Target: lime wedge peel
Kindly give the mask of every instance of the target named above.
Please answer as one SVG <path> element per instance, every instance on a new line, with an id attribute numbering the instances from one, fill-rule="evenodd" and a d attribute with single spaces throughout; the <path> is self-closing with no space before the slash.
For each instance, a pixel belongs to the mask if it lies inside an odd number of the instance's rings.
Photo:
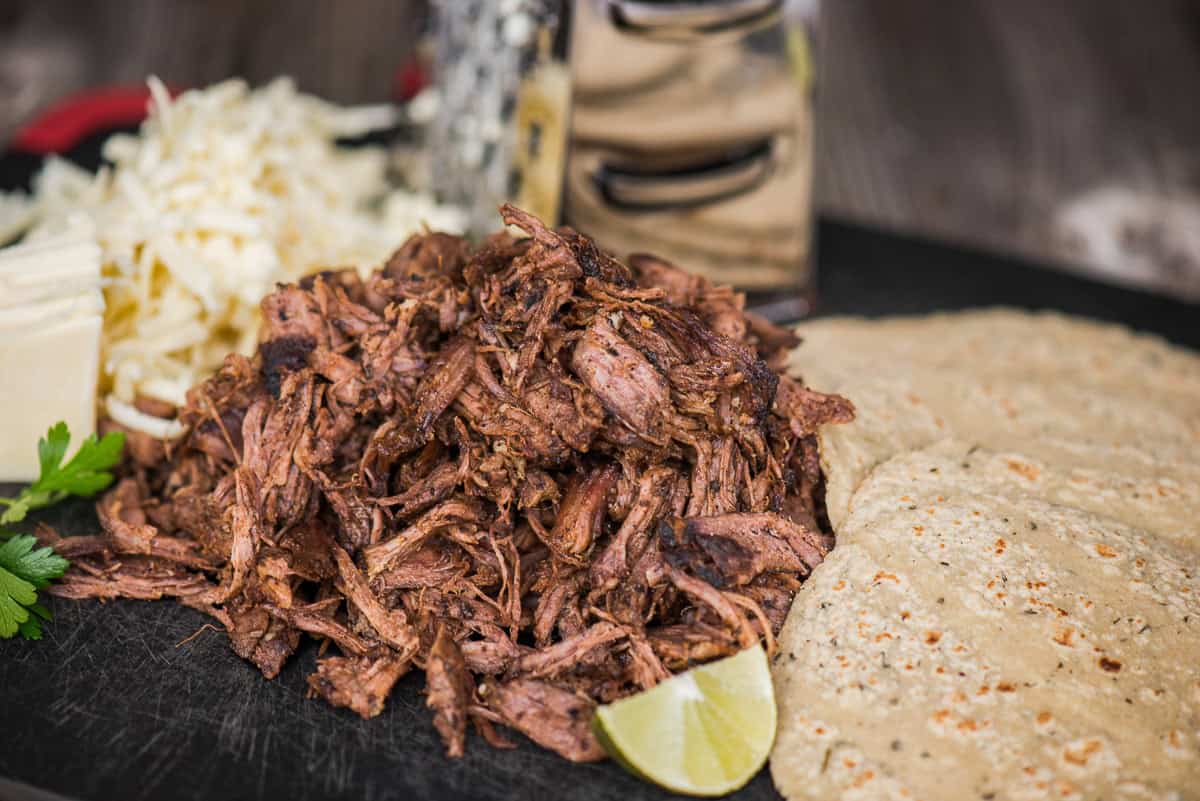
<path id="1" fill-rule="evenodd" d="M 593 723 L 597 736 L 609 755 L 634 774 L 674 792 L 698 796 L 721 796 L 739 789 L 755 776 L 769 757 L 776 730 L 776 709 L 768 661 L 761 646 L 754 646 L 735 655 L 685 672 L 637 695 L 597 708 Z"/>

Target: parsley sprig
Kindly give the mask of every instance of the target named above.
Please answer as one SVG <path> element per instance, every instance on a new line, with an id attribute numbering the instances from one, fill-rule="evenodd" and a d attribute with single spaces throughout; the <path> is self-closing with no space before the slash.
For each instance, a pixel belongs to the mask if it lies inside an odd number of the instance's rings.
<path id="1" fill-rule="evenodd" d="M 52 579 L 61 577 L 68 566 L 68 561 L 54 553 L 50 547 L 34 548 L 35 538 L 28 535 L 14 535 L 0 547 L 0 638 L 10 638 L 19 632 L 27 640 L 41 639 L 41 620 L 51 620 L 50 612 L 37 601 L 37 591 L 46 587 Z"/>
<path id="2" fill-rule="evenodd" d="M 66 423 L 60 422 L 50 428 L 45 438 L 38 440 L 40 476 L 15 498 L 0 498 L 0 504 L 7 507 L 0 517 L 0 526 L 20 522 L 31 511 L 52 505 L 70 496 L 91 497 L 111 484 L 114 478 L 110 470 L 120 461 L 125 437 L 121 432 L 110 433 L 99 439 L 94 435 L 89 436 L 70 460 L 62 464 L 71 439 Z M 36 540 L 31 536 L 0 530 L 0 638 L 10 638 L 18 634 L 28 640 L 41 639 L 41 622 L 51 620 L 50 611 L 37 602 L 37 591 L 45 588 L 52 580 L 62 576 L 69 563 L 49 547 L 35 548 Z"/>
<path id="3" fill-rule="evenodd" d="M 111 432 L 98 440 L 94 433 L 84 441 L 75 455 L 65 465 L 61 464 L 71 441 L 66 423 L 60 421 L 49 429 L 46 436 L 38 441 L 40 472 L 39 478 L 14 498 L 0 498 L 0 504 L 8 507 L 0 517 L 0 526 L 22 521 L 28 512 L 55 504 L 69 496 L 90 497 L 109 486 L 114 478 L 110 471 L 120 460 L 124 443 L 124 433 Z"/>

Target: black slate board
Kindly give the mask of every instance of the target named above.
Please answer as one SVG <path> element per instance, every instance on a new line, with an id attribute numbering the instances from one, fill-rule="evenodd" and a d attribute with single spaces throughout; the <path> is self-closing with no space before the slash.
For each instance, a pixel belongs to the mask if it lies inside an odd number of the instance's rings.
<path id="1" fill-rule="evenodd" d="M 402 680 L 381 717 L 368 721 L 304 696 L 306 675 L 314 668 L 315 649 L 309 641 L 276 681 L 269 682 L 233 654 L 220 631 L 205 627 L 205 616 L 169 602 L 69 602 L 52 600 L 54 618 L 41 642 L 0 641 L 0 800 L 54 801 L 53 793 L 89 800 L 287 799 L 291 801 L 433 799 L 440 801 L 545 798 L 566 801 L 636 801 L 671 797 L 628 776 L 614 764 L 572 765 L 523 741 L 515 751 L 495 751 L 472 736 L 463 760 L 446 760 L 422 699 L 419 675 Z M 1055 309 L 1120 322 L 1200 350 L 1200 308 L 1143 293 L 1088 282 L 1039 266 L 823 220 L 819 228 L 819 313 L 871 315 L 926 312 L 996 304 Z M 35 516 L 70 534 L 96 530 L 89 503 L 74 503 Z M 740 801 L 779 799 L 765 771 L 735 797 Z M 0 160 L 0 187 L 21 182 L 25 175 L 6 173 Z"/>

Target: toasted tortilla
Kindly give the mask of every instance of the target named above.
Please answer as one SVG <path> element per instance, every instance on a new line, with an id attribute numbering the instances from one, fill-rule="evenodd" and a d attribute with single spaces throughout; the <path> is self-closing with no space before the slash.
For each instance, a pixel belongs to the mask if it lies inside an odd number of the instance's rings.
<path id="1" fill-rule="evenodd" d="M 990 311 L 880 322 L 833 320 L 804 325 L 794 365 L 813 387 L 845 393 L 858 407 L 856 422 L 820 432 L 829 510 L 839 544 L 801 590 L 786 622 L 774 666 L 781 723 L 770 767 L 777 787 L 788 799 L 1187 799 L 1200 788 L 1200 358 L 1151 338 L 1062 316 Z"/>
<path id="2" fill-rule="evenodd" d="M 1052 314 L 996 310 L 870 321 L 837 317 L 800 326 L 804 344 L 794 352 L 790 367 L 816 389 L 841 393 L 856 403 L 856 419 L 848 425 L 829 426 L 819 432 L 830 519 L 836 530 L 849 513 L 853 492 L 877 464 L 950 436 L 994 449 L 1015 451 L 1056 467 L 1064 480 L 1079 485 L 1081 502 L 1091 498 L 1109 515 L 1200 546 L 1200 375 L 1200 359 L 1192 352 L 1123 328 Z"/>

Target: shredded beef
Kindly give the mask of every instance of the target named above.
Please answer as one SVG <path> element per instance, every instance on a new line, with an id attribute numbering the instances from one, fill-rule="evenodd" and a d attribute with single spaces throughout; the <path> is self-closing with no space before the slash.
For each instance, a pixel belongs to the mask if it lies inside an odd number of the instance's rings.
<path id="1" fill-rule="evenodd" d="M 743 311 L 744 297 L 647 255 L 624 265 L 572 230 L 550 230 L 528 214 L 505 206 L 504 219 L 529 234 L 524 240 L 498 234 L 478 249 L 442 233 L 416 236 L 365 281 L 352 271 L 320 273 L 264 298 L 262 343 L 253 359 L 231 355 L 217 374 L 191 390 L 178 416 L 187 434 L 167 447 L 149 440 L 129 454 L 122 480 L 97 503 L 103 534 L 63 540 L 46 528 L 38 534 L 74 560 L 68 576 L 51 590 L 69 598 L 173 598 L 212 616 L 227 629 L 234 650 L 273 678 L 307 635 L 322 641 L 322 655 L 309 683 L 316 695 L 368 718 L 379 714 L 395 682 L 413 667 L 424 670 L 433 722 L 452 757 L 463 754 L 469 721 L 491 745 L 509 745 L 493 725 L 509 726 L 570 760 L 593 760 L 603 756 L 588 724 L 595 706 L 652 686 L 672 673 L 764 640 L 770 649 L 795 591 L 832 545 L 824 521 L 816 429 L 852 418 L 853 408 L 842 398 L 820 394 L 774 372 L 795 337 Z"/>

